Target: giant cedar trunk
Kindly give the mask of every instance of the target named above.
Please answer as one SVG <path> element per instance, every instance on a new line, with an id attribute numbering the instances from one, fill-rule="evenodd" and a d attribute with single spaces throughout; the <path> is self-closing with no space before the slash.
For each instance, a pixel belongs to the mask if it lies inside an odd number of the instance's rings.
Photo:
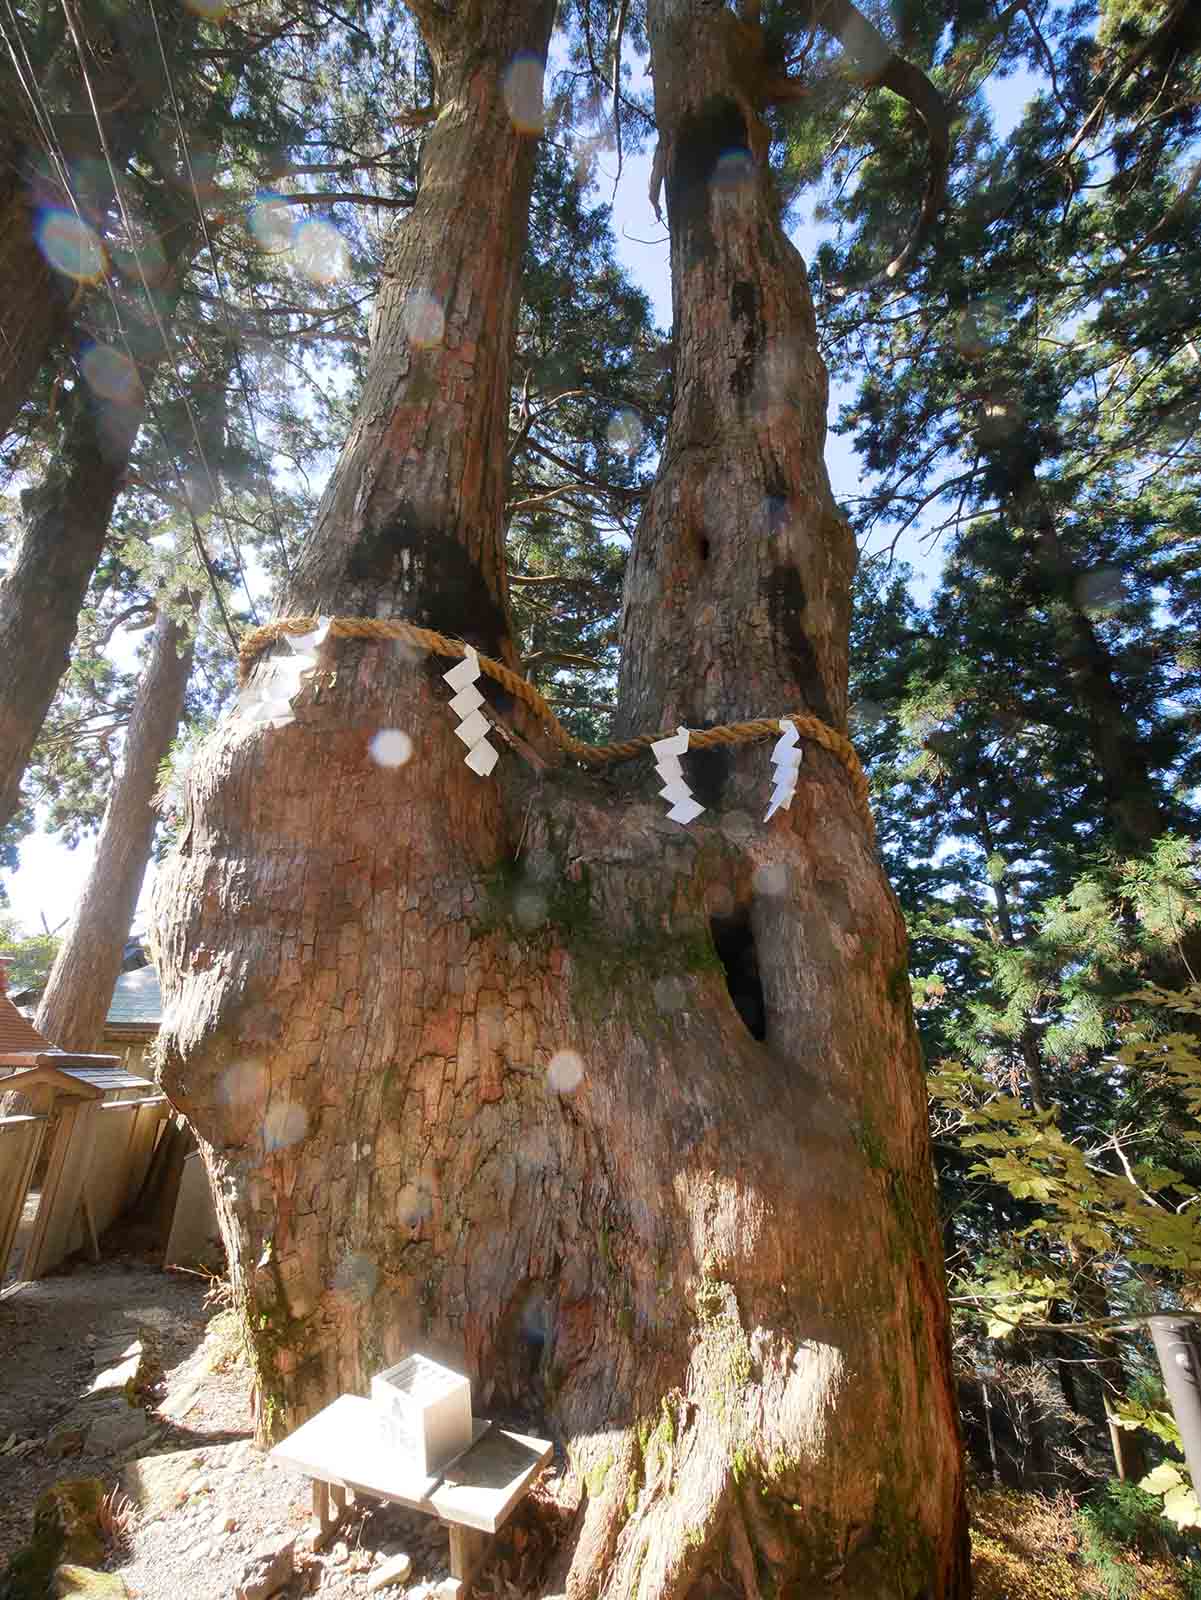
<path id="1" fill-rule="evenodd" d="M 814 757 L 791 818 L 759 830 L 767 763 L 761 746 L 701 775 L 714 809 L 694 830 L 664 821 L 661 801 L 553 767 L 539 776 L 512 755 L 483 783 L 465 769 L 436 663 L 387 646 L 338 641 L 283 729 L 227 720 L 194 766 L 189 827 L 157 901 L 166 1012 L 161 1078 L 201 1133 L 258 1370 L 261 1437 L 291 1425 L 415 1344 L 468 1367 L 480 1409 L 511 1405 L 566 1438 L 580 1507 L 559 1583 L 572 1598 L 708 1595 L 723 1572 L 741 1594 L 956 1600 L 965 1593 L 959 1457 L 920 1070 L 908 1006 L 902 924 L 838 767 Z M 720 150 L 744 138 L 701 34 L 676 40 L 682 76 L 717 108 L 672 139 L 671 189 L 680 370 L 678 416 L 632 572 L 622 716 L 641 727 L 807 704 L 837 724 L 843 718 L 850 549 L 821 467 L 823 385 L 801 263 L 782 236 L 765 175 L 751 179 L 749 212 L 707 185 Z M 501 552 L 508 369 L 532 150 L 505 117 L 498 76 L 515 51 L 543 51 L 552 7 L 544 0 L 498 3 L 452 19 L 420 6 L 445 103 L 424 149 L 422 193 L 390 248 L 364 401 L 284 609 L 406 616 L 508 655 Z M 416 751 L 399 770 L 374 765 L 368 746 L 381 727 L 406 730 Z M 750 378 L 779 354 L 792 374 L 756 421 Z M 405 337 L 428 322 L 430 296 L 446 313 L 441 344 Z M 711 936 L 711 919 L 741 991 L 736 1011 Z M 685 88 L 663 88 L 660 115 L 674 124 Z M 705 475 L 710 511 L 690 496 L 689 473 Z"/>
<path id="2" fill-rule="evenodd" d="M 178 728 L 192 663 L 193 641 L 187 629 L 165 609 L 158 616 L 149 656 L 141 675 L 126 734 L 121 769 L 105 811 L 94 861 L 72 925 L 58 952 L 38 1010 L 37 1026 L 63 1050 L 96 1050 L 121 965 L 123 952 L 153 843 L 156 815 L 153 803 L 159 765 L 168 753 Z"/>

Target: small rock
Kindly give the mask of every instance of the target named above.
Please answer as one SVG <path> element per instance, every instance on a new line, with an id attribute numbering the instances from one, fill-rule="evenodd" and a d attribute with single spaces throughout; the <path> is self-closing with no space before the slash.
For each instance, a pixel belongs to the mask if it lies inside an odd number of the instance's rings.
<path id="1" fill-rule="evenodd" d="M 46 1454 L 53 1459 L 60 1459 L 68 1455 L 77 1453 L 81 1449 L 88 1434 L 88 1424 L 75 1424 L 68 1422 L 55 1427 L 46 1439 L 44 1447 Z"/>
<path id="2" fill-rule="evenodd" d="M 295 1535 L 284 1535 L 263 1541 L 255 1550 L 244 1566 L 237 1587 L 237 1600 L 267 1600 L 291 1580 L 294 1570 Z"/>
<path id="3" fill-rule="evenodd" d="M 207 1539 L 201 1539 L 189 1552 L 192 1559 L 197 1562 L 202 1562 L 208 1559 L 213 1553 L 214 1547 L 211 1541 Z"/>
<path id="4" fill-rule="evenodd" d="M 147 1366 L 141 1341 L 135 1341 L 127 1351 L 118 1353 L 119 1358 L 113 1365 L 101 1366 L 102 1352 L 97 1350 L 94 1358 L 99 1368 L 86 1395 L 88 1399 L 100 1396 L 106 1397 L 138 1387 L 139 1381 L 144 1379 L 147 1372 Z"/>
<path id="5" fill-rule="evenodd" d="M 172 1450 L 142 1456 L 128 1464 L 120 1474 L 120 1486 L 148 1516 L 157 1515 L 186 1501 L 206 1464 L 211 1471 L 218 1460 L 228 1461 L 240 1445 L 208 1446 L 205 1452 Z"/>
<path id="6" fill-rule="evenodd" d="M 53 1575 L 52 1592 L 55 1600 L 128 1600 L 130 1592 L 122 1577 L 118 1574 L 70 1564 L 63 1564 L 56 1568 Z"/>
<path id="7" fill-rule="evenodd" d="M 209 1492 L 212 1486 L 210 1479 L 202 1474 L 193 1480 L 188 1486 L 188 1491 L 189 1495 L 197 1495 Z"/>
<path id="8" fill-rule="evenodd" d="M 408 1577 L 412 1569 L 412 1560 L 408 1554 L 403 1552 L 385 1561 L 371 1573 L 367 1586 L 367 1592 L 372 1593 L 404 1582 Z"/>
<path id="9" fill-rule="evenodd" d="M 235 1531 L 238 1525 L 236 1517 L 230 1512 L 224 1511 L 217 1514 L 211 1525 L 211 1531 L 215 1534 L 226 1534 Z"/>
<path id="10" fill-rule="evenodd" d="M 126 1414 L 103 1415 L 93 1424 L 88 1437 L 89 1453 L 96 1455 L 109 1455 L 128 1450 L 144 1441 L 153 1430 L 145 1413 L 137 1408 L 127 1408 Z"/>
<path id="11" fill-rule="evenodd" d="M 141 1341 L 135 1337 L 119 1335 L 100 1340 L 93 1341 L 93 1365 L 103 1367 L 138 1356 L 144 1352 Z"/>
<path id="12" fill-rule="evenodd" d="M 340 1565 L 348 1559 L 349 1549 L 345 1541 L 339 1540 L 333 1545 L 328 1558 L 332 1564 Z"/>

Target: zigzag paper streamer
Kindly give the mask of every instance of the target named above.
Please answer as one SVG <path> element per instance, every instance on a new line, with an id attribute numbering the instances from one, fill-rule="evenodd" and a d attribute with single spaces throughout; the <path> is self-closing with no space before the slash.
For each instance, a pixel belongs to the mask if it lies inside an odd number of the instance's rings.
<path id="1" fill-rule="evenodd" d="M 454 732 L 469 747 L 465 760 L 469 768 L 481 776 L 489 775 L 496 763 L 499 753 L 487 740 L 491 725 L 479 709 L 485 704 L 484 697 L 475 685 L 481 674 L 478 654 L 471 646 L 467 646 L 464 660 L 442 676 L 456 692 L 450 703 L 451 708 L 462 720 Z"/>
<path id="2" fill-rule="evenodd" d="M 770 803 L 764 819 L 768 822 L 778 810 L 789 808 L 795 795 L 799 768 L 803 755 L 803 750 L 799 743 L 800 736 L 795 724 L 789 721 L 781 721 L 781 735 L 773 749 L 771 758 L 774 770 L 774 785 Z"/>
<path id="3" fill-rule="evenodd" d="M 651 744 L 658 774 L 666 781 L 659 794 L 672 804 L 667 817 L 682 824 L 688 824 L 703 812 L 704 807 L 696 802 L 684 778 L 680 758 L 689 746 L 689 730 L 681 726 L 675 735 Z"/>
<path id="4" fill-rule="evenodd" d="M 317 627 L 304 635 L 284 635 L 292 653 L 273 659 L 264 671 L 260 672 L 255 683 L 243 691 L 238 700 L 238 709 L 246 713 L 249 720 L 273 727 L 282 727 L 292 720 L 291 702 L 300 691 L 304 679 L 317 667 L 316 651 L 328 634 L 330 619 L 319 617 Z"/>

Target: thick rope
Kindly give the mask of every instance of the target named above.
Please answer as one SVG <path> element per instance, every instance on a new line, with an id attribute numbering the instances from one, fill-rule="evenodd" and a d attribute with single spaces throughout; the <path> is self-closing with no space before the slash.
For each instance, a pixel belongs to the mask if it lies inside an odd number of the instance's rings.
<path id="1" fill-rule="evenodd" d="M 812 741 L 838 759 L 848 774 L 855 806 L 874 841 L 875 829 L 870 804 L 868 781 L 851 741 L 816 717 L 802 711 L 786 713 L 783 718 L 762 718 L 704 729 L 690 729 L 689 749 L 739 745 L 779 735 L 783 722 L 793 722 L 801 736 Z M 594 747 L 574 738 L 560 722 L 549 704 L 530 681 L 489 656 L 477 655 L 481 669 L 535 713 L 557 745 L 586 766 L 597 767 L 632 759 L 675 731 L 642 735 L 617 743 Z M 467 653 L 465 642 L 397 619 L 338 617 L 331 619 L 328 633 L 335 637 L 402 641 L 446 657 L 463 658 Z M 317 617 L 280 619 L 253 629 L 243 637 L 239 652 L 239 680 L 245 682 L 258 655 L 284 636 L 308 633 L 318 625 Z"/>

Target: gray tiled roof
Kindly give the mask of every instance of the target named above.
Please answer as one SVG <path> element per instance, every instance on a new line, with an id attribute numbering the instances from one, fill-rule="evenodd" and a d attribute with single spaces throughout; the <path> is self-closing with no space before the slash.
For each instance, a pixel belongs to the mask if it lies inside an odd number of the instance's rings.
<path id="1" fill-rule="evenodd" d="M 99 1066 L 72 1065 L 57 1068 L 67 1076 L 78 1079 L 104 1091 L 129 1088 L 154 1088 L 153 1083 L 144 1076 L 130 1074 L 117 1066 L 110 1064 L 115 1058 L 109 1058 L 109 1062 Z M 55 1066 L 52 1054 L 45 1058 L 45 1065 Z"/>
<path id="2" fill-rule="evenodd" d="M 145 1025 L 157 1026 L 161 1021 L 162 1004 L 159 983 L 154 966 L 149 965 L 121 973 L 117 981 L 106 1024 L 118 1027 Z"/>

